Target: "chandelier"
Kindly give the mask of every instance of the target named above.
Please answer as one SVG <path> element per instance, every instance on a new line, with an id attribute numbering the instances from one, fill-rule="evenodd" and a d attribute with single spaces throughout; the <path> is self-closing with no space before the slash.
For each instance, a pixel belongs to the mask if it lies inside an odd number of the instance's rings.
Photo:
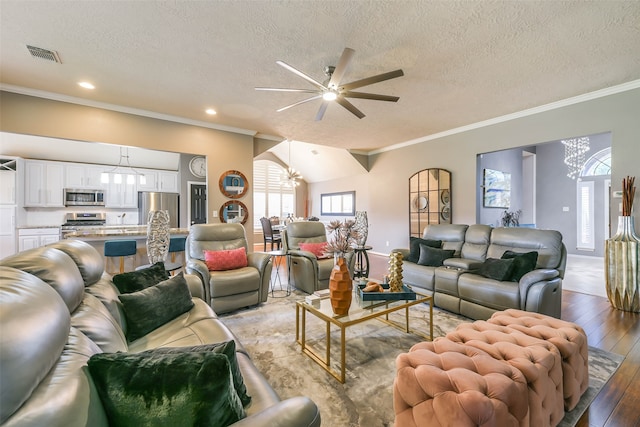
<path id="1" fill-rule="evenodd" d="M 291 142 L 292 141 L 288 140 L 288 163 L 289 165 L 281 177 L 281 185 L 290 188 L 294 188 L 300 185 L 299 180 L 303 179 L 302 175 L 290 166 L 291 162 L 290 157 L 291 146 Z"/>
<path id="2" fill-rule="evenodd" d="M 572 179 L 575 179 L 579 174 L 585 163 L 585 153 L 590 150 L 589 137 L 582 137 L 578 138 L 574 138 L 566 140 L 562 140 L 561 142 L 565 147 L 565 155 L 564 162 L 568 167 L 568 171 L 567 176 Z"/>
<path id="3" fill-rule="evenodd" d="M 146 179 L 145 175 L 132 167 L 129 161 L 129 152 L 127 147 L 120 147 L 120 158 L 117 166 L 101 173 L 101 183 L 105 184 L 109 184 L 111 175 L 115 184 L 121 184 L 123 181 L 123 175 L 126 176 L 126 183 L 130 185 L 135 184 L 136 177 L 139 177 L 140 184 L 146 184 Z"/>

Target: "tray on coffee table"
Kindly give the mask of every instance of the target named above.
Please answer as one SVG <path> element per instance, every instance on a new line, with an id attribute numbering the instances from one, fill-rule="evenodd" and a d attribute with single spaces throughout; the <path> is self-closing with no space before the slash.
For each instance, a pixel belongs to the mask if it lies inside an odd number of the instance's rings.
<path id="1" fill-rule="evenodd" d="M 372 301 L 395 300 L 416 300 L 416 293 L 404 284 L 401 292 L 363 292 L 363 290 L 366 286 L 366 284 L 358 284 L 358 292 L 359 296 L 362 301 Z M 389 289 L 389 285 L 381 282 L 381 286 L 385 289 Z"/>

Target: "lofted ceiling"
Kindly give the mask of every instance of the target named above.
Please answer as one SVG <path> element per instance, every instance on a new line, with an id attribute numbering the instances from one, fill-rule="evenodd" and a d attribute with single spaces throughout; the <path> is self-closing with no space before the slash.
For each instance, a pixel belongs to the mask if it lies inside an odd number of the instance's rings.
<path id="1" fill-rule="evenodd" d="M 640 1 L 293 1 L 273 0 L 251 1 L 1 1 L 0 6 L 0 82 L 4 90 L 129 109 L 163 117 L 173 117 L 214 127 L 366 152 L 640 79 Z M 353 104 L 367 116 L 360 120 L 339 105 L 330 105 L 322 121 L 313 120 L 320 105 L 319 99 L 281 112 L 275 110 L 305 98 L 306 94 L 255 91 L 256 86 L 312 88 L 309 83 L 275 63 L 279 59 L 323 82 L 325 66 L 335 65 L 346 46 L 356 51 L 343 80 L 348 82 L 401 68 L 406 75 L 360 89 L 365 92 L 399 96 L 398 103 L 354 99 Z M 31 57 L 26 44 L 57 51 L 62 64 Z M 97 88 L 90 92 L 76 85 L 81 79 L 92 82 Z M 203 111 L 213 107 L 218 115 L 208 117 Z"/>

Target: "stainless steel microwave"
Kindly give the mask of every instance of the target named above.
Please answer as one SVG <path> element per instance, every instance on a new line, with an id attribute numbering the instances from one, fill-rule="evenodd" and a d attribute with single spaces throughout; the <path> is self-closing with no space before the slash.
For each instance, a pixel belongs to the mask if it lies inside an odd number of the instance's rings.
<path id="1" fill-rule="evenodd" d="M 104 190 L 78 189 L 64 189 L 64 196 L 65 206 L 105 206 L 105 194 Z"/>

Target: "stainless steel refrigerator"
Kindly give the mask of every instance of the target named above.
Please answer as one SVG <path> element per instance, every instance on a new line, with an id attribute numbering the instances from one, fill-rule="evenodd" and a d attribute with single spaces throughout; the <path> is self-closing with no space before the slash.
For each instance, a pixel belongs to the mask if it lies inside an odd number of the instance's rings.
<path id="1" fill-rule="evenodd" d="M 149 211 L 158 210 L 165 210 L 169 211 L 171 228 L 178 228 L 180 223 L 179 218 L 179 193 L 151 192 L 138 192 L 138 205 L 139 225 L 146 225 Z"/>

